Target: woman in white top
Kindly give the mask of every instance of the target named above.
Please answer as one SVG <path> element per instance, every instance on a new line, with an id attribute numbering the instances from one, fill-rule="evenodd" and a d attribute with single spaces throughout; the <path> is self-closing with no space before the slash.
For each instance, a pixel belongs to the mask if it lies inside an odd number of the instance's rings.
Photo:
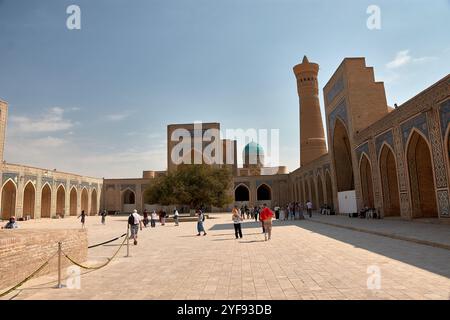
<path id="1" fill-rule="evenodd" d="M 285 219 L 285 211 L 282 207 L 280 210 L 279 220 L 282 221 L 286 220 Z"/>
<path id="2" fill-rule="evenodd" d="M 151 214 L 151 226 L 153 229 L 156 225 L 156 220 L 158 219 L 158 215 L 156 213 L 154 209 Z"/>

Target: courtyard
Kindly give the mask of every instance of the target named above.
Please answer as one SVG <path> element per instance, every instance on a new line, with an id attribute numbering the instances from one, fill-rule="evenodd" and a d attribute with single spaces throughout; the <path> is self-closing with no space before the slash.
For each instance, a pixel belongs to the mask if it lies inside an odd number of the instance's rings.
<path id="1" fill-rule="evenodd" d="M 94 271 L 82 270 L 80 289 L 55 288 L 57 275 L 53 273 L 35 278 L 28 282 L 20 289 L 3 298 L 19 300 L 26 299 L 48 300 L 65 299 L 77 300 L 90 299 L 166 299 L 232 299 L 236 300 L 275 299 L 279 300 L 314 299 L 450 299 L 450 250 L 358 231 L 327 224 L 327 217 L 336 224 L 335 217 L 314 216 L 311 220 L 293 221 L 274 221 L 273 240 L 265 242 L 259 223 L 246 220 L 243 226 L 244 238 L 236 241 L 229 214 L 212 214 L 205 224 L 208 236 L 196 237 L 196 222 L 182 222 L 178 228 L 171 223 L 151 229 L 147 228 L 140 232 L 138 246 L 130 246 L 130 256 L 126 258 L 126 246 L 122 247 L 114 260 L 104 268 Z M 127 216 L 108 216 L 106 225 L 100 224 L 100 217 L 87 217 L 86 227 L 90 246 L 122 235 L 126 230 Z M 19 223 L 22 229 L 80 228 L 80 221 L 71 217 L 63 219 L 49 219 L 33 220 Z M 92 265 L 101 264 L 111 257 L 121 244 L 122 239 L 111 243 L 90 249 L 88 253 L 88 263 Z M 414 222 L 411 233 L 420 233 L 429 241 L 436 233 L 439 241 L 450 226 Z M 380 287 L 368 289 L 369 270 L 379 269 Z M 372 221 L 366 223 L 377 223 L 377 231 L 384 230 L 389 233 L 391 222 L 387 220 Z"/>

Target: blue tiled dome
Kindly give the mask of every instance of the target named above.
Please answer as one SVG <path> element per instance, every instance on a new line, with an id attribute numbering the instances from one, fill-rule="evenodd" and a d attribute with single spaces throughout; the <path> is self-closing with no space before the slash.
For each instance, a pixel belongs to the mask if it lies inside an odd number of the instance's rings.
<path id="1" fill-rule="evenodd" d="M 264 155 L 264 151 L 262 147 L 258 144 L 252 141 L 245 146 L 244 151 L 244 157 L 247 155 L 260 155 L 258 156 Z"/>

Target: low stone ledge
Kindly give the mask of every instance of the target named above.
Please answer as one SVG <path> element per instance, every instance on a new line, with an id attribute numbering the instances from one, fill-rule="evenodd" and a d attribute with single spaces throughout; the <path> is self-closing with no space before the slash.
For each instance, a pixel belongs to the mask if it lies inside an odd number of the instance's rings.
<path id="1" fill-rule="evenodd" d="M 86 230 L 78 229 L 65 229 L 59 230 L 41 229 L 37 230 L 23 229 L 15 229 L 11 230 L 0 230 L 0 289 L 5 289 L 18 283 L 27 277 L 44 263 L 58 251 L 58 242 L 62 242 L 62 249 L 76 261 L 84 262 L 87 258 L 87 249 L 88 243 Z M 58 256 L 56 255 L 45 268 L 40 271 L 37 276 L 50 273 L 56 272 L 58 268 Z M 63 268 L 72 264 L 63 256 L 62 261 Z"/>

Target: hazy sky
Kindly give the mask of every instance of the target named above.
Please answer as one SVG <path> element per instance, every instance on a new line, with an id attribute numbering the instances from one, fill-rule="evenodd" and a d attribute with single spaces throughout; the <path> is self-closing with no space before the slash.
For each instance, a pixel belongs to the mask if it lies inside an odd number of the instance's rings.
<path id="1" fill-rule="evenodd" d="M 293 170 L 298 166 L 299 150 L 298 100 L 292 67 L 306 54 L 310 60 L 320 64 L 319 78 L 321 90 L 344 57 L 365 56 L 368 65 L 374 67 L 377 81 L 384 81 L 389 104 L 402 103 L 449 73 L 450 67 L 450 0 L 363 1 L 235 0 L 120 0 L 58 0 L 50 1 L 0 0 L 0 98 L 10 103 L 5 152 L 5 161 L 101 177 L 140 177 L 142 170 L 166 170 L 166 124 L 196 121 L 220 122 L 223 128 L 251 128 L 280 129 L 280 162 Z M 71 3 L 81 7 L 81 30 L 68 30 L 66 26 L 66 9 Z M 381 7 L 381 30 L 369 30 L 366 25 L 368 6 L 373 4 Z"/>

